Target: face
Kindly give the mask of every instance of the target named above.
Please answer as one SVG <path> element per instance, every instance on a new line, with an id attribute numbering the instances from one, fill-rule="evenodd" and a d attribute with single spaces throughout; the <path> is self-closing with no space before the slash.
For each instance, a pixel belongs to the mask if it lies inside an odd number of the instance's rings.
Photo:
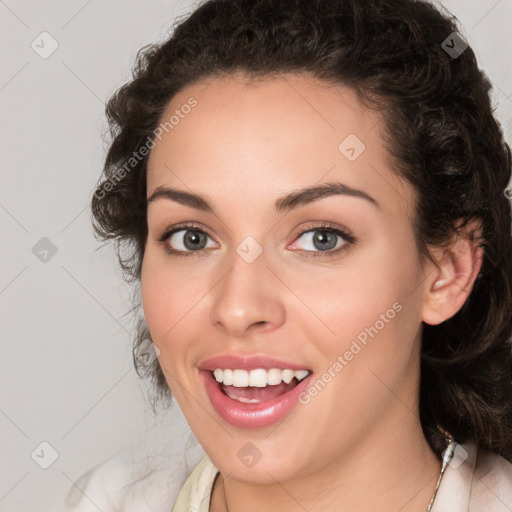
<path id="1" fill-rule="evenodd" d="M 168 384 L 197 438 L 220 471 L 236 479 L 260 483 L 297 478 L 336 464 L 357 452 L 378 453 L 382 438 L 403 435 L 410 423 L 417 423 L 418 362 L 420 337 L 423 274 L 415 244 L 411 217 L 416 198 L 413 189 L 393 173 L 392 164 L 380 136 L 382 124 L 378 113 L 363 106 L 351 89 L 324 84 L 307 75 L 289 74 L 249 84 L 238 74 L 189 85 L 173 98 L 162 118 L 162 123 L 177 115 L 171 129 L 164 130 L 149 156 L 147 173 L 148 233 L 141 278 L 144 313 Z M 300 193 L 311 187 L 322 187 L 315 192 Z"/>

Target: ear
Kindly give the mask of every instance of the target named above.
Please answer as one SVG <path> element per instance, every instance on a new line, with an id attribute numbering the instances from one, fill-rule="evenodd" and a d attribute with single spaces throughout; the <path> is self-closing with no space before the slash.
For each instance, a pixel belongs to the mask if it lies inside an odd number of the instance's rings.
<path id="1" fill-rule="evenodd" d="M 424 297 L 422 311 L 422 318 L 425 323 L 433 325 L 439 324 L 455 315 L 464 304 L 472 289 L 482 265 L 484 250 L 478 246 L 477 240 L 470 239 L 471 230 L 476 230 L 477 238 L 481 235 L 480 224 L 476 221 L 471 221 L 465 227 L 462 235 L 456 237 L 449 247 L 445 249 L 435 249 L 431 250 L 437 265 L 431 265 L 424 283 Z"/>

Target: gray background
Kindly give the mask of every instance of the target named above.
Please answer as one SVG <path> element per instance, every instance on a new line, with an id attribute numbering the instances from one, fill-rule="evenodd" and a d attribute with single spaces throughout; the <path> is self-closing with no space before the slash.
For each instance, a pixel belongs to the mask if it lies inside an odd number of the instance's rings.
<path id="1" fill-rule="evenodd" d="M 0 222 L 2 238 L 0 289 L 1 333 L 0 374 L 0 511 L 52 511 L 51 504 L 64 494 L 83 472 L 150 435 L 180 444 L 189 431 L 178 408 L 165 415 L 154 417 L 145 398 L 146 384 L 140 382 L 132 367 L 130 334 L 135 322 L 126 314 L 130 306 L 130 291 L 117 270 L 112 246 L 100 250 L 91 230 L 90 198 L 101 171 L 106 146 L 102 138 L 107 126 L 104 117 L 104 101 L 128 78 L 137 51 L 143 45 L 163 39 L 176 16 L 189 12 L 194 3 L 187 1 L 155 0 L 148 1 L 96 0 L 0 0 L 0 38 L 2 47 L 0 68 L 1 152 Z M 458 16 L 464 27 L 462 33 L 472 46 L 495 87 L 493 98 L 509 144 L 512 140 L 512 68 L 509 56 L 512 45 L 512 0 L 445 0 L 442 5 Z M 52 453 L 39 443 L 48 442 L 59 455 L 49 469 L 42 469 L 30 454 L 42 465 Z M 31 46 L 34 39 L 40 53 L 51 49 L 52 40 L 40 33 L 47 31 L 59 46 L 48 58 L 43 58 Z M 58 251 L 41 262 L 48 244 L 47 237 Z"/>

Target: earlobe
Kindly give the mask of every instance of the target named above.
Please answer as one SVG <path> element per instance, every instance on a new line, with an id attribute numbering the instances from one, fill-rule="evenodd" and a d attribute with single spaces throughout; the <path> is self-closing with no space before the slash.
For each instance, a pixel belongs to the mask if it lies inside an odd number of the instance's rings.
<path id="1" fill-rule="evenodd" d="M 479 246 L 477 242 L 467 237 L 459 237 L 450 247 L 442 250 L 440 255 L 437 259 L 437 264 L 425 280 L 425 292 L 422 313 L 422 319 L 426 324 L 437 325 L 452 317 L 460 310 L 470 294 L 476 279 L 480 271 L 483 259 L 483 248 Z"/>

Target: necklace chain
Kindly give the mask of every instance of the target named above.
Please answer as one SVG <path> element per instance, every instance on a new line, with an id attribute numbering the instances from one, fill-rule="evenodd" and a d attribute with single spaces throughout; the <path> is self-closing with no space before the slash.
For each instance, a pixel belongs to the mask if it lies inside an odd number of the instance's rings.
<path id="1" fill-rule="evenodd" d="M 435 488 L 434 493 L 427 509 L 426 512 L 431 512 L 432 507 L 439 487 L 444 473 L 447 466 L 453 456 L 454 451 L 454 447 L 452 443 L 451 439 L 448 439 L 449 445 L 445 453 L 443 458 L 443 462 L 441 472 Z"/>
<path id="2" fill-rule="evenodd" d="M 432 507 L 444 473 L 447 466 L 449 462 L 453 456 L 454 450 L 453 446 L 450 441 L 450 444 L 447 449 L 443 458 L 443 462 L 440 474 L 433 495 L 426 511 L 427 512 L 431 512 Z M 226 495 L 224 483 L 224 478 L 222 484 L 226 512 L 229 512 Z"/>

